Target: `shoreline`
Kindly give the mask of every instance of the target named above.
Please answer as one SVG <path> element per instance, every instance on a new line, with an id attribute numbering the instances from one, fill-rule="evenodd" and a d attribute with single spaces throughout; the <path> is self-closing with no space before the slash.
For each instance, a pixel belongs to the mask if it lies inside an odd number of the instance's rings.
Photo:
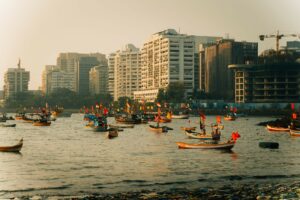
<path id="1" fill-rule="evenodd" d="M 288 109 L 287 110 L 269 109 L 262 109 L 256 110 L 258 109 L 252 110 L 242 110 L 242 109 L 237 112 L 237 114 L 243 115 L 240 117 L 257 116 L 264 116 L 268 117 L 270 116 L 274 116 L 278 117 L 279 116 L 284 116 L 291 115 L 292 111 Z M 206 114 L 207 115 L 226 115 L 228 112 L 228 110 L 218 109 L 202 109 L 198 110 L 193 110 L 190 112 L 190 116 L 193 117 L 198 117 L 200 112 L 200 111 Z M 63 113 L 71 114 L 76 113 L 80 113 L 80 109 L 64 109 Z M 16 109 L 6 108 L 0 108 L 0 112 L 11 113 L 16 113 L 17 110 Z M 29 109 L 28 112 L 31 112 Z"/>
<path id="2" fill-rule="evenodd" d="M 294 183 L 286 184 L 274 183 L 270 184 L 266 183 L 262 184 L 232 184 L 226 186 L 214 187 L 209 187 L 193 189 L 179 188 L 174 188 L 164 191 L 159 192 L 154 190 L 144 190 L 135 192 L 105 193 L 101 194 L 97 193 L 70 196 L 58 195 L 57 196 L 53 195 L 52 196 L 42 195 L 15 197 L 17 199 L 33 199 L 37 200 L 42 199 L 46 199 L 79 200 L 96 200 L 101 199 L 105 200 L 118 199 L 168 199 L 176 200 L 181 199 L 220 200 L 226 199 L 235 200 L 251 200 L 255 199 L 259 200 L 276 199 L 300 199 L 300 182 L 292 182 Z"/>

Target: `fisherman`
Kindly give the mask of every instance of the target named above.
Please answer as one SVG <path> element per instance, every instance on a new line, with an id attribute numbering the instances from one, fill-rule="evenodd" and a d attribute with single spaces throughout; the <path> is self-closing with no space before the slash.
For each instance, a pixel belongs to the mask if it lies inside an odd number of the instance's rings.
<path id="1" fill-rule="evenodd" d="M 212 130 L 213 128 L 211 135 L 212 133 L 212 139 L 215 141 L 220 140 L 220 137 L 221 133 L 219 129 L 218 124 L 213 124 L 212 126 Z"/>

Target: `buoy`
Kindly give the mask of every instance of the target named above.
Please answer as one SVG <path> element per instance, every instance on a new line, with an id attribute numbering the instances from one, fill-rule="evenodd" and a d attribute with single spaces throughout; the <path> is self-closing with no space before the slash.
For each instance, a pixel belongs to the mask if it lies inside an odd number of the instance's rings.
<path id="1" fill-rule="evenodd" d="M 275 142 L 259 142 L 259 147 L 263 148 L 278 149 L 279 147 L 279 143 Z"/>

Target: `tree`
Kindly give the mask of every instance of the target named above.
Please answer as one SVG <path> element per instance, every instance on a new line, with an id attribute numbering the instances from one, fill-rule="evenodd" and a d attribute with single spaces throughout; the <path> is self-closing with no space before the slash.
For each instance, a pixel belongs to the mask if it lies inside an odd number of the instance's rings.
<path id="1" fill-rule="evenodd" d="M 165 102 L 166 100 L 166 94 L 164 89 L 159 89 L 156 101 L 159 102 Z"/>
<path id="2" fill-rule="evenodd" d="M 166 101 L 174 103 L 180 103 L 185 101 L 185 91 L 184 84 L 181 82 L 176 82 L 174 83 L 170 83 L 165 93 L 166 99 Z"/>

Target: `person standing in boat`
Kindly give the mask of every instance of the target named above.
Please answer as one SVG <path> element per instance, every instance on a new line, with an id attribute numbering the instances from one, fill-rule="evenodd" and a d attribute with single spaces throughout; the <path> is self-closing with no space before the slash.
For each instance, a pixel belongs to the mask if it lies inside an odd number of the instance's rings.
<path id="1" fill-rule="evenodd" d="M 220 140 L 221 132 L 220 132 L 218 124 L 213 124 L 212 127 L 212 134 L 211 132 L 212 136 L 212 138 L 215 142 L 216 141 Z"/>
<path id="2" fill-rule="evenodd" d="M 203 135 L 206 135 L 205 124 L 205 120 L 206 118 L 204 114 L 202 113 L 200 113 L 200 129 Z"/>

